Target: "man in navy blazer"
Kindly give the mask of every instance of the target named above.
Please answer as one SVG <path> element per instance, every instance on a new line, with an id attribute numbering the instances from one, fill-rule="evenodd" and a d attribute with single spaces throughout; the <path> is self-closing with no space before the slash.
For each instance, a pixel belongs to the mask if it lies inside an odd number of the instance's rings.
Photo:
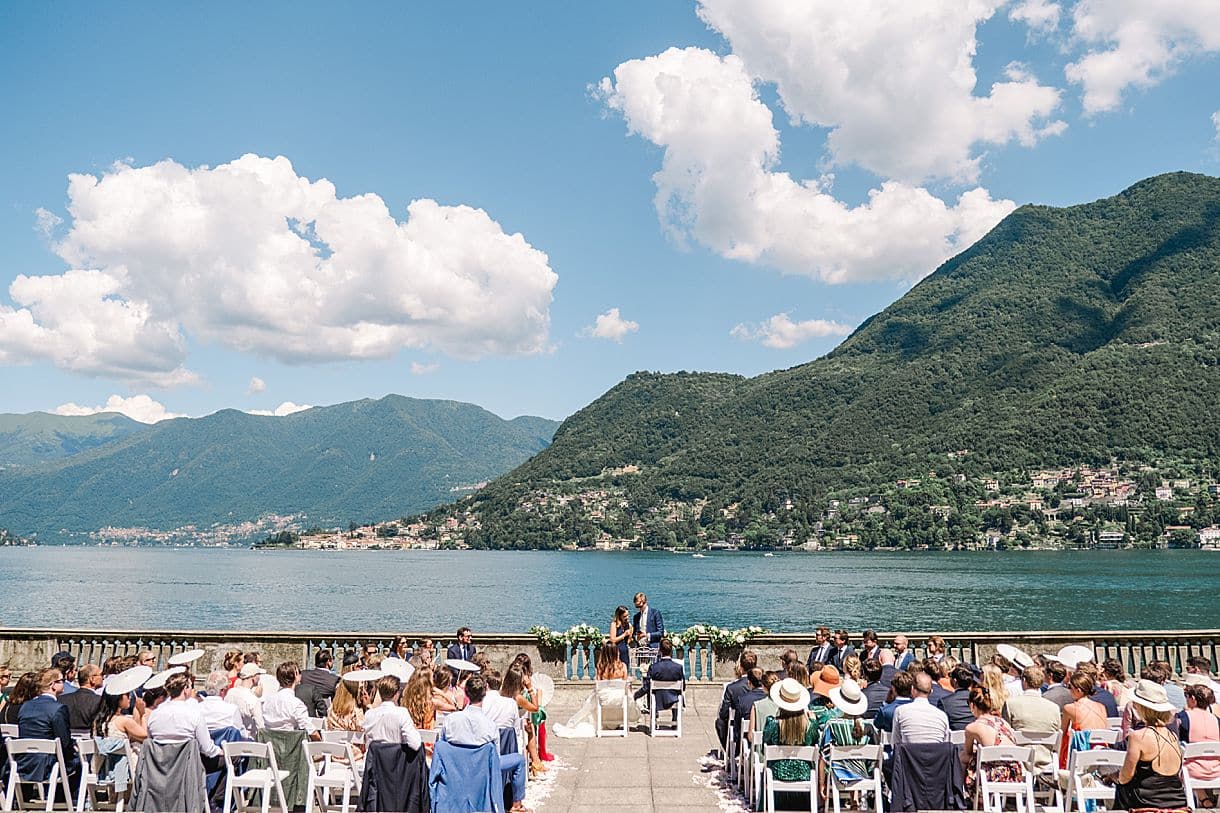
<path id="1" fill-rule="evenodd" d="M 52 667 L 40 671 L 38 683 L 40 694 L 20 706 L 18 717 L 19 734 L 20 738 L 43 739 L 56 739 L 60 741 L 70 786 L 75 790 L 78 784 L 80 771 L 80 762 L 70 729 L 68 708 L 59 701 L 64 681 L 63 674 L 59 669 Z M 55 762 L 54 755 L 36 754 L 25 754 L 17 757 L 18 767 L 22 778 L 35 781 L 46 781 Z"/>
<path id="2" fill-rule="evenodd" d="M 673 644 L 668 638 L 662 638 L 659 643 L 659 657 L 649 668 L 645 676 L 641 688 L 633 695 L 637 699 L 650 696 L 651 685 L 652 681 L 665 682 L 682 681 L 684 690 L 685 675 L 683 665 L 672 659 Z M 660 690 L 656 693 L 657 711 L 674 708 L 678 702 L 682 692 L 671 690 Z"/>
<path id="3" fill-rule="evenodd" d="M 757 667 L 757 656 L 752 650 L 743 650 L 738 661 L 738 667 L 739 677 L 725 687 L 715 724 L 715 729 L 722 748 L 727 748 L 730 711 L 737 708 L 740 698 L 751 690 L 747 676 L 749 672 Z"/>
<path id="4" fill-rule="evenodd" d="M 664 623 L 660 612 L 648 606 L 646 594 L 639 592 L 634 596 L 634 606 L 638 609 L 632 620 L 633 630 L 633 636 L 639 645 L 644 645 L 655 649 L 665 636 Z"/>

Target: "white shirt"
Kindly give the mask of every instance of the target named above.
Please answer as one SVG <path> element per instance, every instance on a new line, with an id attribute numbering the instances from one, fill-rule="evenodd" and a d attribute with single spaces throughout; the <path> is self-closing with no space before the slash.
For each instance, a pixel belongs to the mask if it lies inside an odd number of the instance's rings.
<path id="1" fill-rule="evenodd" d="M 363 719 L 363 727 L 366 742 L 373 741 L 405 744 L 412 749 L 420 748 L 422 739 L 407 709 L 401 707 L 390 701 L 383 701 L 382 703 L 366 712 Z"/>
<path id="2" fill-rule="evenodd" d="M 265 727 L 261 701 L 251 689 L 235 684 L 224 696 L 224 701 L 233 705 L 238 710 L 242 720 L 242 726 L 249 738 L 254 739 L 257 731 Z"/>
<path id="3" fill-rule="evenodd" d="M 909 703 L 898 707 L 894 713 L 891 742 L 896 743 L 920 744 L 925 743 L 941 743 L 950 741 L 950 729 L 947 715 L 939 709 L 931 706 L 927 696 L 917 696 Z"/>
<path id="4" fill-rule="evenodd" d="M 478 746 L 490 742 L 499 743 L 499 734 L 495 725 L 480 706 L 471 704 L 460 711 L 447 714 L 442 725 L 441 736 L 445 741 L 460 745 Z"/>
<path id="5" fill-rule="evenodd" d="M 292 688 L 280 688 L 278 691 L 263 700 L 262 709 L 265 727 L 271 730 L 295 730 L 312 731 L 307 708 L 297 696 Z"/>
<path id="6" fill-rule="evenodd" d="M 482 705 L 484 712 L 499 729 L 515 727 L 519 715 L 517 703 L 512 699 L 504 697 L 497 691 L 489 689 L 486 693 Z"/>
<path id="7" fill-rule="evenodd" d="M 207 731 L 212 732 L 228 727 L 244 730 L 245 728 L 241 713 L 234 704 L 226 703 L 221 697 L 207 696 L 200 701 L 199 705 Z"/>
<path id="8" fill-rule="evenodd" d="M 193 739 L 197 740 L 202 756 L 213 757 L 220 755 L 221 750 L 212 740 L 207 730 L 199 703 L 192 699 L 175 699 L 165 701 L 152 711 L 148 718 L 147 727 L 149 737 L 157 742 L 183 742 Z"/>

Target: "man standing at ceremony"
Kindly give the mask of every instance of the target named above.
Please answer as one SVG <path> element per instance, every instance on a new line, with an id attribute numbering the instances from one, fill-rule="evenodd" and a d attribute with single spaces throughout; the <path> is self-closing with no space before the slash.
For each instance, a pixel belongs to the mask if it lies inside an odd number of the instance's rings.
<path id="1" fill-rule="evenodd" d="M 637 610 L 632 622 L 633 636 L 639 645 L 656 649 L 665 635 L 664 623 L 660 612 L 648 606 L 646 594 L 639 592 L 634 596 L 634 605 Z"/>

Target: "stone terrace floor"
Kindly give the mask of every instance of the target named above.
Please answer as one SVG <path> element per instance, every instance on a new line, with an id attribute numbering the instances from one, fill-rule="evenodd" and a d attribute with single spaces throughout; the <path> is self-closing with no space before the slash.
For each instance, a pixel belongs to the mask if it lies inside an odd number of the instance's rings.
<path id="1" fill-rule="evenodd" d="M 647 813 L 677 808 L 677 812 L 741 810 L 740 804 L 719 802 L 714 784 L 719 782 L 719 773 L 703 773 L 700 760 L 716 745 L 714 726 L 722 689 L 719 683 L 711 686 L 688 687 L 682 738 L 648 736 L 646 726 L 637 726 L 626 737 L 566 739 L 548 736 L 548 750 L 555 754 L 560 767 L 551 762 L 554 779 L 541 784 L 538 790 L 548 794 L 531 808 L 549 813 L 582 813 L 618 809 Z M 565 722 L 580 706 L 589 690 L 561 688 L 548 709 L 549 725 Z"/>

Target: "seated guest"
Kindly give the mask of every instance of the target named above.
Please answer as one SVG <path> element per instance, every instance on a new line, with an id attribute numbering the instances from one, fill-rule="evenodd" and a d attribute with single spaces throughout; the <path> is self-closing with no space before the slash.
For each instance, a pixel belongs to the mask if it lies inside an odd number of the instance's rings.
<path id="1" fill-rule="evenodd" d="M 937 635 L 933 635 L 928 638 L 926 646 L 927 657 L 938 663 L 947 655 L 947 645 L 943 637 Z"/>
<path id="2" fill-rule="evenodd" d="M 227 701 L 219 695 L 227 690 L 228 676 L 224 671 L 217 670 L 210 673 L 205 681 L 205 695 L 199 704 L 207 730 L 212 733 L 231 727 L 243 732 L 246 728 L 242 713 L 237 706 Z"/>
<path id="3" fill-rule="evenodd" d="M 1040 667 L 1032 666 L 1022 670 L 1022 693 L 1007 700 L 1002 709 L 1002 716 L 1014 730 L 1041 733 L 1060 732 L 1061 712 L 1057 705 L 1045 698 L 1040 690 L 1044 677 L 1044 672 Z M 1051 754 L 1045 745 L 1035 745 L 1037 765 L 1049 764 Z"/>
<path id="4" fill-rule="evenodd" d="M 329 649 L 319 648 L 315 655 L 315 668 L 301 672 L 301 681 L 294 691 L 305 705 L 311 717 L 325 717 L 335 693 L 338 677 L 332 670 L 335 662 L 333 652 Z"/>
<path id="5" fill-rule="evenodd" d="M 974 686 L 974 679 L 972 670 L 967 666 L 958 664 L 949 675 L 954 691 L 941 697 L 934 705 L 945 713 L 949 721 L 951 730 L 957 731 L 963 730 L 976 719 L 972 712 L 969 702 L 970 689 Z"/>
<path id="6" fill-rule="evenodd" d="M 408 662 L 416 669 L 434 668 L 435 646 L 432 638 L 424 638 L 420 640 L 419 646 Z"/>
<path id="7" fill-rule="evenodd" d="M 818 741 L 823 748 L 823 760 L 820 765 L 819 782 L 824 797 L 826 790 L 826 774 L 829 751 L 828 746 L 846 747 L 873 744 L 876 740 L 876 731 L 873 725 L 861 717 L 867 708 L 867 699 L 858 684 L 852 678 L 844 678 L 839 686 L 830 690 L 830 700 L 839 713 L 837 717 L 828 720 Z M 860 759 L 834 762 L 833 769 L 839 780 L 854 781 L 868 778 L 868 764 Z"/>
<path id="8" fill-rule="evenodd" d="M 929 696 L 929 702 L 934 706 L 938 706 L 940 699 L 948 695 L 950 692 L 940 685 L 941 671 L 941 665 L 948 659 L 947 655 L 943 661 L 936 662 L 930 659 L 924 659 L 922 665 L 923 671 L 931 678 L 931 692 Z"/>
<path id="9" fill-rule="evenodd" d="M 1186 705 L 1186 700 L 1182 687 L 1176 684 L 1174 681 L 1175 674 L 1172 665 L 1167 661 L 1162 660 L 1154 662 L 1158 665 L 1165 676 L 1165 681 L 1161 684 L 1165 691 L 1169 702 L 1175 706 L 1176 711 L 1181 711 L 1185 709 Z"/>
<path id="10" fill-rule="evenodd" d="M 751 711 L 748 723 L 749 729 L 760 735 L 768 717 L 775 717 L 778 713 L 778 708 L 770 696 L 771 689 L 777 682 L 786 676 L 781 672 L 769 671 L 763 674 L 763 681 L 762 688 L 765 693 L 764 697 L 756 701 Z M 759 739 L 755 739 L 756 744 Z"/>
<path id="11" fill-rule="evenodd" d="M 864 716 L 867 720 L 873 718 L 888 698 L 889 690 L 889 684 L 881 682 L 883 667 L 878 659 L 868 659 L 862 663 L 862 671 L 866 684 L 863 689 L 864 695 L 868 703 Z"/>
<path id="12" fill-rule="evenodd" d="M 775 683 L 771 689 L 770 698 L 778 709 L 778 714 L 765 720 L 762 739 L 763 745 L 810 746 L 815 745 L 814 730 L 808 716 L 810 694 L 808 689 L 792 678 L 786 678 Z M 775 760 L 767 763 L 776 780 L 788 782 L 805 782 L 810 780 L 810 763 L 803 760 Z"/>
<path id="13" fill-rule="evenodd" d="M 912 702 L 912 691 L 914 684 L 914 678 L 910 672 L 902 671 L 894 675 L 891 685 L 890 700 L 880 708 L 874 720 L 874 724 L 879 730 L 892 731 L 894 716 L 897 710 L 901 707 Z"/>
<path id="14" fill-rule="evenodd" d="M 747 690 L 736 698 L 734 706 L 735 718 L 735 724 L 729 733 L 739 741 L 741 736 L 741 732 L 746 724 L 754 707 L 755 703 L 766 697 L 766 693 L 763 688 L 763 670 L 755 666 L 746 673 Z"/>
<path id="15" fill-rule="evenodd" d="M 164 690 L 168 699 L 163 702 L 155 699 L 156 705 L 148 716 L 147 729 L 149 738 L 160 743 L 184 742 L 193 739 L 197 742 L 204 765 L 208 772 L 222 769 L 221 750 L 212 739 L 207 729 L 199 703 L 195 699 L 193 686 L 194 678 L 189 671 L 172 675 L 165 681 Z"/>
<path id="16" fill-rule="evenodd" d="M 978 749 L 998 745 L 1015 745 L 1014 731 L 1000 715 L 1000 707 L 990 696 L 987 689 L 976 686 L 969 691 L 969 703 L 976 720 L 965 728 L 965 740 L 960 755 L 965 771 L 965 785 L 967 799 L 974 799 L 978 780 L 976 773 L 978 765 L 976 755 Z M 1023 780 L 1024 768 L 1020 762 L 990 762 L 983 765 L 988 781 L 1001 782 L 1018 782 Z"/>
<path id="17" fill-rule="evenodd" d="M 64 679 L 62 695 L 73 693 L 78 690 L 76 658 L 68 652 L 62 651 L 51 658 L 51 666 L 60 670 Z"/>
<path id="18" fill-rule="evenodd" d="M 880 682 L 889 688 L 893 677 L 899 670 L 896 666 L 895 654 L 890 649 L 883 649 L 880 654 L 878 659 L 882 667 Z"/>
<path id="19" fill-rule="evenodd" d="M 999 669 L 1002 674 L 1003 684 L 1008 697 L 1016 696 L 1021 693 L 1020 676 L 1020 667 L 1004 655 L 997 653 L 991 657 L 991 663 Z"/>
<path id="20" fill-rule="evenodd" d="M 650 698 L 651 681 L 665 682 L 686 681 L 683 664 L 672 659 L 673 644 L 669 638 L 662 638 L 659 647 L 659 656 L 649 668 L 645 676 L 641 687 L 634 695 L 635 699 Z M 661 711 L 675 708 L 683 693 L 670 690 L 659 690 L 656 695 L 657 711 Z M 673 719 L 677 719 L 675 710 Z"/>
<path id="21" fill-rule="evenodd" d="M 1146 680 L 1164 686 L 1170 675 L 1169 668 L 1162 666 L 1160 662 L 1154 661 L 1148 663 L 1141 669 L 1140 676 L 1141 680 Z M 1134 704 L 1130 700 L 1125 707 L 1116 715 L 1107 710 L 1108 716 L 1121 716 L 1122 720 L 1121 727 L 1124 737 L 1134 728 L 1140 728 L 1142 724 Z M 1092 698 L 1104 704 L 1104 700 L 1099 697 L 1095 686 Z M 1177 720 L 1173 719 L 1170 726 L 1173 731 L 1177 731 Z"/>
<path id="22" fill-rule="evenodd" d="M 939 664 L 939 676 L 936 680 L 937 684 L 947 693 L 954 692 L 954 687 L 951 678 L 952 671 L 959 665 L 957 659 L 948 654 Z M 937 697 L 934 694 L 935 699 L 931 701 L 935 706 Z"/>
<path id="23" fill-rule="evenodd" d="M 1009 694 L 1006 682 L 1006 675 L 995 663 L 985 663 L 981 668 L 981 676 L 979 682 L 987 691 L 990 698 L 995 702 L 1003 703 L 1007 701 Z"/>
<path id="24" fill-rule="evenodd" d="M 446 713 L 462 709 L 465 702 L 464 692 L 454 684 L 452 673 L 449 669 L 435 669 L 432 677 L 433 685 L 432 702 L 436 711 Z"/>
<path id="25" fill-rule="evenodd" d="M 1101 703 L 1105 709 L 1108 717 L 1119 717 L 1123 711 L 1118 707 L 1116 698 L 1104 687 L 1101 669 L 1096 663 L 1089 661 L 1078 664 L 1076 671 L 1085 673 L 1092 679 L 1094 688 L 1091 699 Z M 1167 679 L 1170 673 L 1167 667 L 1163 672 L 1163 676 Z"/>
<path id="26" fill-rule="evenodd" d="M 841 671 L 842 677 L 851 679 L 855 681 L 859 684 L 863 679 L 863 671 L 862 662 L 857 654 L 853 653 L 843 658 L 843 666 Z"/>
<path id="27" fill-rule="evenodd" d="M 59 740 L 71 788 L 75 789 L 78 785 L 80 776 L 80 762 L 75 743 L 71 734 L 68 709 L 60 701 L 64 683 L 63 671 L 56 666 L 39 671 L 37 681 L 37 695 L 19 705 L 17 717 L 20 738 Z M 16 757 L 21 778 L 45 782 L 56 759 L 52 756 L 41 754 L 24 754 Z"/>
<path id="28" fill-rule="evenodd" d="M 721 700 L 715 725 L 715 729 L 722 748 L 727 749 L 730 712 L 737 707 L 738 698 L 749 690 L 746 674 L 757 667 L 757 655 L 752 651 L 747 649 L 742 651 L 735 666 L 736 679 L 731 682 L 725 687 Z"/>
<path id="29" fill-rule="evenodd" d="M 1210 710 L 1216 699 L 1209 685 L 1201 684 L 1186 685 L 1183 690 L 1187 700 L 1187 709 L 1178 713 L 1179 725 L 1179 738 L 1184 743 L 1211 742 L 1220 741 L 1220 719 Z M 1220 779 L 1220 758 L 1199 758 L 1186 765 L 1186 771 L 1193 780 L 1210 781 Z M 1214 803 L 1214 799 L 1210 798 L 1206 801 Z"/>
<path id="30" fill-rule="evenodd" d="M 39 672 L 24 672 L 14 685 L 5 703 L 0 706 L 0 723 L 6 724 L 17 725 L 21 705 L 39 695 L 39 688 L 38 684 Z"/>
<path id="31" fill-rule="evenodd" d="M 422 740 L 409 711 L 399 705 L 402 688 L 401 680 L 391 675 L 387 675 L 378 679 L 375 684 L 377 694 L 380 702 L 366 712 L 362 723 L 366 744 L 373 742 L 402 743 L 417 751 L 422 744 Z"/>
<path id="32" fill-rule="evenodd" d="M 1207 685 L 1212 691 L 1214 695 L 1220 696 L 1220 684 L 1211 679 L 1211 663 L 1208 658 L 1199 656 L 1192 656 L 1187 659 L 1186 674 L 1196 676 L 1192 682 L 1199 684 Z"/>
<path id="33" fill-rule="evenodd" d="M 232 688 L 236 683 L 239 672 L 244 663 L 244 658 L 243 653 L 239 650 L 229 650 L 224 653 L 222 660 L 222 668 L 228 678 L 228 688 Z"/>
<path id="34" fill-rule="evenodd" d="M 410 659 L 413 654 L 410 645 L 409 639 L 405 636 L 400 635 L 395 637 L 388 652 L 386 657 L 393 658 L 397 658 L 405 661 Z"/>
<path id="35" fill-rule="evenodd" d="M 408 680 L 402 692 L 400 703 L 410 714 L 418 729 L 433 729 L 435 724 L 435 708 L 432 702 L 433 689 L 432 678 L 432 670 L 428 668 L 416 669 Z"/>
<path id="36" fill-rule="evenodd" d="M 1114 658 L 1106 658 L 1101 665 L 1101 685 L 1115 698 L 1119 709 L 1124 708 L 1129 701 L 1132 687 L 1128 685 L 1126 673 L 1120 661 Z"/>
<path id="37" fill-rule="evenodd" d="M 811 696 L 809 711 L 813 733 L 814 743 L 819 742 L 823 728 L 829 720 L 840 716 L 840 712 L 834 705 L 830 698 L 831 691 L 840 687 L 841 683 L 841 677 L 837 669 L 833 666 L 827 665 L 814 674 L 810 682 Z"/>
<path id="38" fill-rule="evenodd" d="M 242 720 L 242 727 L 248 739 L 254 739 L 258 731 L 266 727 L 262 711 L 262 702 L 257 693 L 259 679 L 265 670 L 254 664 L 243 664 L 238 671 L 235 681 L 225 693 L 224 701 L 234 706 L 238 711 Z"/>
<path id="39" fill-rule="evenodd" d="M 950 738 L 949 720 L 944 712 L 932 706 L 928 701 L 933 686 L 932 677 L 923 671 L 915 673 L 911 702 L 897 707 L 893 713 L 893 726 L 891 740 L 893 744 L 905 743 L 910 744 L 939 743 L 948 742 Z"/>
<path id="40" fill-rule="evenodd" d="M 1154 681 L 1143 679 L 1138 683 L 1130 698 L 1141 726 L 1132 730 L 1126 738 L 1126 757 L 1118 775 L 1115 798 L 1116 808 L 1130 810 L 1148 809 L 1163 810 L 1180 810 L 1187 806 L 1182 778 L 1183 756 L 1178 739 L 1166 726 L 1175 713 L 1175 707 L 1169 702 L 1164 688 Z"/>
<path id="41" fill-rule="evenodd" d="M 495 724 L 498 729 L 515 728 L 519 717 L 518 707 L 514 698 L 503 697 L 500 692 L 502 677 L 499 671 L 494 669 L 489 669 L 482 675 L 487 687 L 482 705 L 483 711 Z M 439 674 L 448 674 L 448 670 L 440 670 Z M 615 652 L 617 661 L 617 650 Z"/>
<path id="42" fill-rule="evenodd" d="M 335 731 L 362 731 L 364 712 L 357 700 L 361 690 L 361 685 L 341 680 L 337 685 L 334 698 L 325 720 L 325 729 Z"/>
<path id="43" fill-rule="evenodd" d="M 1061 714 L 1061 728 L 1063 735 L 1060 750 L 1060 769 L 1066 771 L 1072 751 L 1086 749 L 1090 746 L 1081 738 L 1073 736 L 1077 732 L 1081 732 L 1109 728 L 1105 706 L 1091 698 L 1095 687 L 1092 679 L 1088 673 L 1078 670 L 1069 677 L 1069 688 L 1072 694 L 1073 701 L 1065 706 Z"/>
<path id="44" fill-rule="evenodd" d="M 467 679 L 465 688 L 469 703 L 460 711 L 445 715 L 440 736 L 447 743 L 476 747 L 489 743 L 499 745 L 499 733 L 496 726 L 481 708 L 488 688 L 482 675 L 476 674 Z M 525 758 L 520 754 L 500 754 L 501 771 L 510 772 L 513 791 L 513 813 L 524 813 L 523 799 L 525 795 L 526 775 Z"/>
<path id="45" fill-rule="evenodd" d="M 91 729 L 94 721 L 101 709 L 102 699 L 101 693 L 103 680 L 101 668 L 93 664 L 84 664 L 78 671 L 80 686 L 78 691 L 61 696 L 61 702 L 68 708 L 70 728 L 75 731 Z"/>
<path id="46" fill-rule="evenodd" d="M 300 668 L 295 662 L 284 662 L 277 667 L 276 674 L 279 690 L 268 697 L 264 697 L 262 710 L 266 729 L 273 731 L 287 731 L 298 730 L 305 731 L 310 738 L 317 741 L 321 737 L 313 728 L 309 720 L 308 710 L 295 693 L 295 689 L 300 679 Z"/>
<path id="47" fill-rule="evenodd" d="M 1047 685 L 1042 693 L 1044 698 L 1056 704 L 1061 710 L 1073 700 L 1070 690 L 1066 684 L 1069 672 L 1065 664 L 1057 660 L 1048 660 L 1045 668 Z"/>

